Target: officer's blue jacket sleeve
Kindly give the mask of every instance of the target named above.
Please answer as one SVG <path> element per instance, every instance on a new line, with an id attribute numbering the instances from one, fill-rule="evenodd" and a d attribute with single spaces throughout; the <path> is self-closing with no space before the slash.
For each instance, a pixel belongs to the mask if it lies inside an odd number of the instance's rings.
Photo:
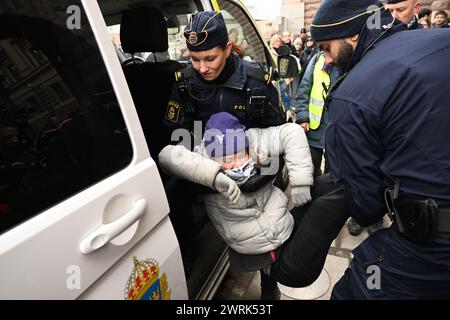
<path id="1" fill-rule="evenodd" d="M 316 54 L 310 61 L 307 67 L 304 75 L 301 82 L 295 99 L 296 111 L 296 123 L 309 122 L 309 104 L 311 91 L 313 84 L 314 69 L 317 61 Z"/>
<path id="2" fill-rule="evenodd" d="M 345 189 L 345 200 L 351 216 L 363 226 L 368 226 L 379 220 L 386 213 L 384 199 L 384 185 L 382 173 L 379 166 L 382 155 L 382 144 L 381 135 L 382 121 L 374 111 L 346 100 L 333 98 L 333 102 L 329 110 L 331 120 L 326 130 L 326 142 L 331 175 L 335 182 L 343 180 Z"/>

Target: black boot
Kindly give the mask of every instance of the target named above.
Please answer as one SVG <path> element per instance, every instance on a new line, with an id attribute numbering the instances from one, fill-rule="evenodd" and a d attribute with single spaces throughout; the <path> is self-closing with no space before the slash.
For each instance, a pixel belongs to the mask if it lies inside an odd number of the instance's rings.
<path id="1" fill-rule="evenodd" d="M 369 235 L 379 230 L 384 229 L 384 222 L 383 218 L 368 227 L 368 231 Z"/>
<path id="2" fill-rule="evenodd" d="M 349 233 L 354 236 L 358 236 L 362 232 L 363 228 L 352 218 L 350 218 L 347 225 Z"/>
<path id="3" fill-rule="evenodd" d="M 268 270 L 261 269 L 260 271 L 261 281 L 261 293 L 260 300 L 280 300 L 281 293 L 280 293 L 276 280 L 272 277 L 270 275 L 270 269 Z"/>

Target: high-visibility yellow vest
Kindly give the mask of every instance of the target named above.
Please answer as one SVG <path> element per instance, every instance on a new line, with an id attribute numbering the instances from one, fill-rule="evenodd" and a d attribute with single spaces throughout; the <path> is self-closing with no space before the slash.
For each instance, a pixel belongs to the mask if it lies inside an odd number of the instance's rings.
<path id="1" fill-rule="evenodd" d="M 330 85 L 330 76 L 326 71 L 322 71 L 325 64 L 325 58 L 321 54 L 315 65 L 313 76 L 313 85 L 311 91 L 309 105 L 309 109 L 310 129 L 315 130 L 320 126 L 325 100 L 324 102 L 324 97 L 327 97 L 322 84 L 323 82 L 328 89 Z"/>

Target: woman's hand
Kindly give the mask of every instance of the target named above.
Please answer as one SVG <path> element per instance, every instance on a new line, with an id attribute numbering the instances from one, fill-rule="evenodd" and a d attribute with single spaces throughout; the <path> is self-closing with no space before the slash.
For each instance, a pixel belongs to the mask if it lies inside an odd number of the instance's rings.
<path id="1" fill-rule="evenodd" d="M 309 127 L 309 122 L 304 122 L 299 125 L 303 128 L 303 130 L 306 132 L 304 133 L 309 132 L 310 128 Z"/>

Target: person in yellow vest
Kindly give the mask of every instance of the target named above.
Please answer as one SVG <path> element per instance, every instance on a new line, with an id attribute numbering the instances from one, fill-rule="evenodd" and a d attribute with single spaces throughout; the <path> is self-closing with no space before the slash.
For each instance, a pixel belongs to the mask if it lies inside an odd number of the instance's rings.
<path id="1" fill-rule="evenodd" d="M 338 79 L 341 74 L 340 69 L 335 66 L 326 64 L 323 54 L 319 52 L 310 61 L 303 77 L 295 100 L 296 114 L 296 121 L 304 130 L 307 135 L 314 167 L 314 177 L 321 175 L 321 165 L 325 147 L 325 130 L 328 123 L 328 116 L 326 110 L 324 110 L 324 104 L 327 92 L 330 86 Z"/>

